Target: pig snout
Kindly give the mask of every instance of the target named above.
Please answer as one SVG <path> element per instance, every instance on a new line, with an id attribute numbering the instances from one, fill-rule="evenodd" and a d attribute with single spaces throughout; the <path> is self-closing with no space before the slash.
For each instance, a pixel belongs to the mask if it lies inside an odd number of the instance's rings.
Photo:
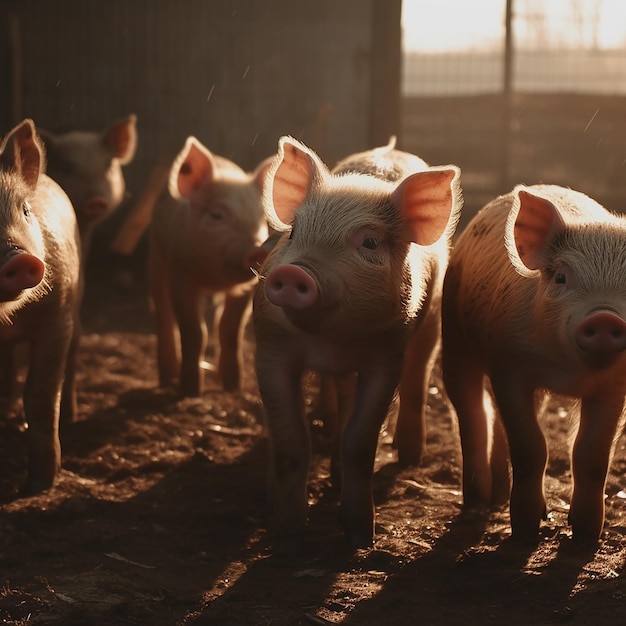
<path id="1" fill-rule="evenodd" d="M 254 272 L 257 273 L 265 259 L 268 255 L 268 251 L 262 246 L 261 246 L 254 249 L 245 256 L 243 263 L 245 269 L 250 269 Z"/>
<path id="2" fill-rule="evenodd" d="M 84 206 L 84 211 L 86 216 L 92 219 L 97 219 L 103 216 L 108 212 L 109 208 L 109 203 L 104 197 L 100 196 L 95 196 L 88 199 Z"/>
<path id="3" fill-rule="evenodd" d="M 319 288 L 316 279 L 301 266 L 290 264 L 280 266 L 270 272 L 265 281 L 265 292 L 269 301 L 278 306 L 303 310 L 311 307 L 317 302 L 319 295 Z"/>
<path id="4" fill-rule="evenodd" d="M 576 327 L 574 335 L 577 345 L 585 352 L 598 357 L 609 358 L 617 355 L 626 348 L 626 322 L 616 313 L 606 310 L 598 310 L 587 315 Z"/>
<path id="5" fill-rule="evenodd" d="M 0 301 L 7 301 L 15 299 L 19 294 L 23 290 L 37 286 L 43 278 L 45 270 L 45 264 L 38 258 L 28 253 L 22 252 L 14 255 L 0 267 Z"/>

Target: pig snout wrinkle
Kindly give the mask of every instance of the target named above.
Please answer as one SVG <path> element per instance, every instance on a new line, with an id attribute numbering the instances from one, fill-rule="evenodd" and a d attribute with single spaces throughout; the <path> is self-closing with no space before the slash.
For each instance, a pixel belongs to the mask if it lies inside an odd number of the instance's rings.
<path id="1" fill-rule="evenodd" d="M 296 309 L 306 309 L 314 305 L 318 299 L 319 291 L 316 280 L 304 269 L 295 265 L 283 265 L 270 272 L 265 283 L 265 292 L 269 301 L 278 306 Z"/>
<path id="2" fill-rule="evenodd" d="M 575 339 L 578 345 L 582 350 L 599 355 L 607 355 L 616 354 L 626 349 L 626 322 L 618 315 L 609 311 L 598 311 L 587 316 L 578 326 L 575 331 Z"/>
<path id="3" fill-rule="evenodd" d="M 39 258 L 27 253 L 19 253 L 14 256 L 0 268 L 0 300 L 6 301 L 14 299 L 23 290 L 37 286 L 43 278 L 45 269 L 44 263 Z"/>

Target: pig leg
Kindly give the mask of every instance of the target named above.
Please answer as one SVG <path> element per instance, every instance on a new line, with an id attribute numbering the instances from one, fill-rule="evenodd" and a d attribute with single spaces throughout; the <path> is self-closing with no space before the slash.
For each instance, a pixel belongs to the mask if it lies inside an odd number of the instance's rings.
<path id="1" fill-rule="evenodd" d="M 398 451 L 398 459 L 401 466 L 419 465 L 421 460 L 426 438 L 425 419 L 430 378 L 436 357 L 436 349 L 439 343 L 440 329 L 439 315 L 431 311 L 411 339 L 407 347 L 399 390 L 400 405 L 394 438 L 394 445 Z"/>
<path id="2" fill-rule="evenodd" d="M 301 547 L 308 516 L 308 502 L 307 483 L 310 460 L 310 440 L 304 417 L 304 404 L 301 378 L 303 373 L 276 359 L 264 358 L 257 362 L 257 375 L 260 393 L 265 407 L 270 446 L 268 481 L 268 492 L 273 514 L 274 551 L 279 554 L 296 553 Z M 262 346 L 257 354 L 266 352 Z M 275 351 L 270 347 L 274 354 L 280 353 L 280 348 Z"/>
<path id="3" fill-rule="evenodd" d="M 179 379 L 180 357 L 177 340 L 176 321 L 172 305 L 168 275 L 166 265 L 158 257 L 159 253 L 151 245 L 149 255 L 149 286 L 151 299 L 154 309 L 157 340 L 157 362 L 160 388 L 172 385 Z"/>
<path id="4" fill-rule="evenodd" d="M 21 495 L 32 495 L 52 487 L 61 465 L 61 452 L 59 436 L 59 414 L 61 390 L 65 372 L 67 355 L 71 336 L 71 321 L 65 320 L 58 323 L 56 327 L 48 328 L 37 336 L 31 344 L 29 368 L 24 390 L 24 413 L 28 424 L 29 466 L 27 481 L 22 490 Z"/>
<path id="5" fill-rule="evenodd" d="M 462 470 L 463 505 L 465 510 L 489 506 L 492 502 L 493 488 L 493 480 L 491 466 L 491 455 L 493 415 L 488 412 L 486 403 L 489 399 L 485 391 L 485 381 L 486 373 L 482 364 L 475 356 L 477 350 L 468 343 L 455 316 L 448 317 L 444 308 L 442 343 L 442 376 L 447 395 L 456 413 L 458 422 L 463 461 Z M 454 302 L 448 309 L 453 310 Z"/>
<path id="6" fill-rule="evenodd" d="M 324 433 L 332 439 L 334 439 L 337 431 L 339 418 L 339 394 L 337 382 L 334 377 L 326 374 L 320 374 L 319 379 L 319 392 L 315 414 L 322 420 Z"/>
<path id="7" fill-rule="evenodd" d="M 225 391 L 234 391 L 240 388 L 240 373 L 242 365 L 242 345 L 245 326 L 251 312 L 251 290 L 240 294 L 227 294 L 219 322 L 219 350 L 218 371 Z"/>
<path id="8" fill-rule="evenodd" d="M 330 467 L 331 481 L 334 488 L 341 488 L 341 459 L 342 437 L 344 427 L 352 413 L 355 403 L 357 377 L 354 372 L 345 376 L 336 376 L 322 375 L 322 380 L 327 388 L 328 393 L 330 387 L 334 389 L 334 399 L 336 403 L 336 410 L 333 416 L 331 437 L 332 445 L 331 462 Z"/>
<path id="9" fill-rule="evenodd" d="M 458 269 L 451 265 L 444 280 L 442 307 L 442 376 L 446 393 L 457 416 L 462 454 L 462 477 L 463 507 L 465 511 L 487 507 L 493 503 L 495 494 L 494 473 L 502 464 L 492 465 L 492 458 L 494 451 L 499 459 L 504 439 L 495 427 L 495 416 L 492 404 L 485 387 L 486 375 L 485 367 L 479 356 L 479 349 L 464 330 L 464 321 L 459 313 L 459 280 Z"/>
<path id="10" fill-rule="evenodd" d="M 547 444 L 537 419 L 534 389 L 519 382 L 515 373 L 507 370 L 500 364 L 494 368 L 498 373 L 492 372 L 491 377 L 493 391 L 508 438 L 512 469 L 512 487 L 510 501 L 511 528 L 514 535 L 520 537 L 537 537 L 540 523 L 546 516 L 546 505 L 544 491 L 544 478 L 547 461 Z"/>
<path id="11" fill-rule="evenodd" d="M 69 348 L 65 373 L 61 397 L 60 412 L 60 421 L 65 424 L 74 422 L 76 420 L 78 413 L 75 381 L 76 375 L 76 362 L 80 339 L 81 330 L 80 327 L 80 321 L 77 315 L 74 321 L 74 328 Z"/>
<path id="12" fill-rule="evenodd" d="M 400 378 L 400 370 L 392 363 L 387 363 L 387 368 L 373 374 L 360 373 L 358 378 L 355 407 L 354 411 L 343 432 L 342 445 L 342 464 L 343 468 L 341 504 L 341 516 L 347 540 L 352 547 L 366 547 L 372 545 L 374 533 L 374 506 L 372 492 L 374 463 L 379 434 Z"/>
<path id="13" fill-rule="evenodd" d="M 173 306 L 180 333 L 181 353 L 180 382 L 180 390 L 183 396 L 192 397 L 201 395 L 203 388 L 200 363 L 205 354 L 207 343 L 208 334 L 204 316 L 202 296 L 200 288 L 188 281 L 182 280 L 178 276 L 178 281 L 174 280 L 170 282 Z"/>
<path id="14" fill-rule="evenodd" d="M 617 433 L 621 430 L 623 419 L 624 399 L 623 394 L 618 397 L 598 398 L 584 398 L 582 402 L 580 422 L 572 453 L 573 490 L 569 516 L 574 538 L 583 541 L 597 541 L 601 533 L 604 522 L 605 512 L 604 498 L 607 473 Z"/>
<path id="15" fill-rule="evenodd" d="M 15 386 L 17 366 L 15 362 L 15 351 L 13 347 L 5 347 L 0 355 L 0 397 L 9 400 L 13 400 L 15 396 Z"/>

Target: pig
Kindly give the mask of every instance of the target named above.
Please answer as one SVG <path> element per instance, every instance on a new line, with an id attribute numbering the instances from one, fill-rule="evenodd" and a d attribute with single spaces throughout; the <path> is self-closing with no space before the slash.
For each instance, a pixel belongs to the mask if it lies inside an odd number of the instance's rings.
<path id="1" fill-rule="evenodd" d="M 307 524 L 307 473 L 309 468 L 310 446 L 301 382 L 304 372 L 312 369 L 336 384 L 340 400 L 351 413 L 342 427 L 340 447 L 341 516 L 347 542 L 352 547 L 372 545 L 374 534 L 374 513 L 372 495 L 373 468 L 380 429 L 398 386 L 401 400 L 397 434 L 399 450 L 407 462 L 419 460 L 428 381 L 439 339 L 439 305 L 450 240 L 461 209 L 460 170 L 455 166 L 429 167 L 420 157 L 394 149 L 394 143 L 343 159 L 331 172 L 315 152 L 297 140 L 284 135 L 279 141 L 279 148 L 264 191 L 264 206 L 270 227 L 284 234 L 263 263 L 253 301 L 253 322 L 256 341 L 255 367 L 269 434 L 269 497 L 273 512 L 273 546 L 276 553 L 294 553 L 301 548 Z"/>
<path id="2" fill-rule="evenodd" d="M 202 304 L 207 294 L 214 294 L 222 300 L 218 313 L 219 356 L 217 370 L 223 388 L 228 391 L 238 390 L 241 384 L 242 334 L 251 312 L 251 299 L 255 278 L 251 268 L 256 268 L 267 254 L 261 245 L 269 235 L 260 196 L 270 161 L 266 159 L 251 173 L 247 173 L 230 160 L 214 154 L 195 137 L 190 136 L 171 166 L 168 188 L 156 204 L 149 231 L 149 272 L 150 294 L 156 318 L 157 356 L 160 387 L 178 384 L 181 394 L 190 397 L 201 395 L 204 389 L 201 363 L 207 346 L 207 328 Z M 177 341 L 177 329 L 180 337 L 180 350 Z"/>
<path id="3" fill-rule="evenodd" d="M 580 400 L 579 422 L 571 457 L 573 484 L 569 520 L 575 540 L 597 542 L 604 524 L 604 487 L 616 437 L 622 428 L 626 387 L 626 218 L 612 214 L 583 193 L 553 185 L 516 186 L 513 191 L 490 202 L 470 222 L 455 244 L 445 280 L 442 309 L 442 368 L 445 388 L 457 415 L 463 456 L 463 499 L 465 511 L 509 501 L 512 536 L 536 538 L 546 511 L 544 476 L 547 460 L 547 443 L 538 419 L 540 400 L 550 392 Z M 513 475 L 510 481 L 508 454 Z"/>
<path id="4" fill-rule="evenodd" d="M 76 212 L 82 243 L 83 261 L 88 256 L 95 227 L 120 206 L 125 196 L 125 181 L 122 168 L 133 160 L 137 147 L 136 115 L 132 114 L 110 124 L 101 131 L 74 131 L 58 134 L 39 128 L 38 131 L 44 141 L 47 157 L 47 174 L 61 186 L 70 198 Z"/>
<path id="5" fill-rule="evenodd" d="M 8 133 L 0 146 L 0 344 L 5 354 L 11 354 L 15 346 L 24 343 L 29 347 L 28 371 L 23 391 L 23 408 L 28 427 L 28 474 L 21 495 L 35 494 L 52 486 L 60 468 L 61 454 L 59 435 L 59 422 L 61 409 L 71 421 L 76 413 L 74 378 L 74 361 L 77 344 L 75 324 L 82 291 L 80 264 L 80 240 L 74 210 L 67 196 L 57 184 L 45 174 L 45 151 L 32 120 L 26 119 Z"/>

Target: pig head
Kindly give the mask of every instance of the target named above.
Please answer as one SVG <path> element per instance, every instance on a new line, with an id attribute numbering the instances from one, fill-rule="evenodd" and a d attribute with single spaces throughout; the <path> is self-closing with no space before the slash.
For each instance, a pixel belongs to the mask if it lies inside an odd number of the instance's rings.
<path id="1" fill-rule="evenodd" d="M 61 186 L 69 197 L 75 209 L 83 244 L 83 254 L 85 258 L 89 249 L 93 230 L 96 225 L 120 206 L 125 196 L 125 181 L 122 170 L 122 166 L 129 164 L 134 157 L 137 145 L 136 116 L 132 114 L 124 118 L 111 123 L 101 131 L 72 131 L 58 135 L 40 128 L 39 132 L 44 141 L 47 155 L 47 174 Z"/>

